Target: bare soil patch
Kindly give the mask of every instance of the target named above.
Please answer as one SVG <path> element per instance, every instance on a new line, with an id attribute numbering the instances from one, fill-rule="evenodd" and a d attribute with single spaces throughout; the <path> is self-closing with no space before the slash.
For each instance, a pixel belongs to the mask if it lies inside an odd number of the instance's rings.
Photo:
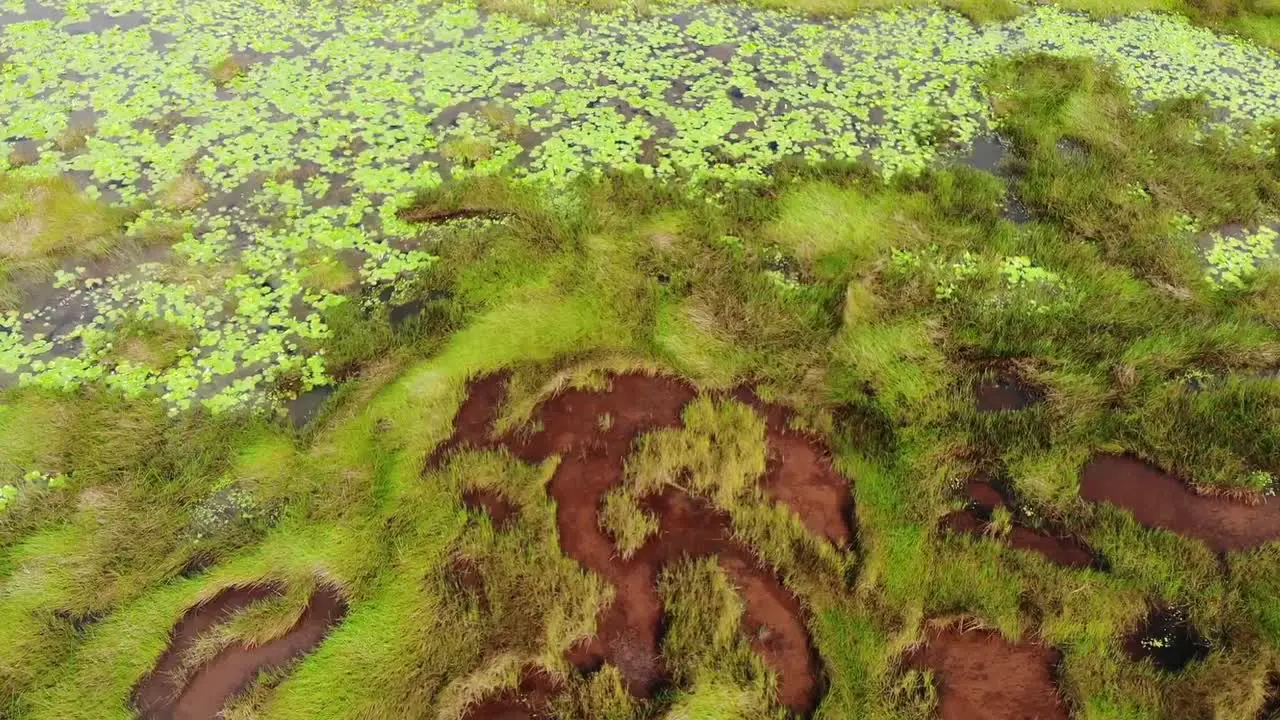
<path id="1" fill-rule="evenodd" d="M 1203 637 L 1190 622 L 1184 610 L 1158 606 L 1153 608 L 1145 619 L 1124 641 L 1124 650 L 1131 660 L 1138 662 L 1149 659 L 1159 670 L 1175 673 L 1179 672 L 1192 662 L 1201 660 L 1208 655 L 1209 647 Z"/>
<path id="2" fill-rule="evenodd" d="M 471 707 L 464 716 L 464 720 L 553 720 L 554 716 L 549 713 L 548 709 L 551 700 L 559 689 L 558 683 L 545 672 L 531 668 L 525 670 L 517 687 L 500 692 Z"/>
<path id="3" fill-rule="evenodd" d="M 820 666 L 808 636 L 802 606 L 771 570 L 762 566 L 752 549 L 732 539 L 729 517 L 696 498 L 673 488 L 645 499 L 643 506 L 659 518 L 660 531 L 628 561 L 575 558 L 606 578 L 617 588 L 616 601 L 597 618 L 598 635 L 578 650 L 578 661 L 590 666 L 607 660 L 618 667 L 632 694 L 650 698 L 667 683 L 660 651 L 663 607 L 656 585 L 663 566 L 680 559 L 714 556 L 735 585 L 746 606 L 744 625 L 754 648 L 779 675 L 779 700 L 798 714 L 806 714 L 815 706 L 819 689 Z"/>
<path id="4" fill-rule="evenodd" d="M 908 658 L 907 664 L 913 668 L 933 670 L 939 692 L 938 716 L 942 720 L 984 720 L 1001 719 L 1068 720 L 1067 710 L 1057 691 L 1054 675 L 1061 656 L 1058 651 L 1030 641 L 1011 644 L 994 631 L 982 630 L 963 631 L 954 626 L 930 631 L 924 645 Z"/>
<path id="5" fill-rule="evenodd" d="M 1138 522 L 1144 526 L 1162 528 L 1204 541 L 1210 548 L 1219 551 L 1251 549 L 1280 537 L 1280 501 L 1269 499 L 1256 506 L 1223 497 L 1197 494 L 1181 480 L 1133 457 L 1101 453 L 1083 468 L 1080 483 L 1080 496 L 1087 501 L 1110 503 L 1130 511 Z"/>
<path id="6" fill-rule="evenodd" d="M 1054 563 L 1067 567 L 1082 568 L 1094 566 L 1095 560 L 1092 554 L 1079 542 L 1071 538 L 1060 538 L 1025 527 L 1016 525 L 1000 538 L 1009 545 L 1015 548 L 1039 553 Z M 951 513 L 943 517 L 941 523 L 944 528 L 952 532 L 974 535 L 983 535 L 988 526 L 987 522 L 972 511 L 965 510 Z"/>
<path id="7" fill-rule="evenodd" d="M 1037 403 L 1042 399 L 1041 394 L 1035 389 L 1010 376 L 1003 376 L 995 379 L 980 381 L 974 387 L 976 409 L 980 412 L 997 412 L 1021 410 Z"/>
<path id="8" fill-rule="evenodd" d="M 435 449 L 428 460 L 428 466 L 436 466 L 443 458 L 463 447 L 481 448 L 492 446 L 492 440 L 489 435 L 506 394 L 506 383 L 509 377 L 508 373 L 497 373 L 472 380 L 467 386 L 467 395 L 455 416 L 452 435 Z"/>
<path id="9" fill-rule="evenodd" d="M 796 511 L 810 532 L 827 539 L 838 547 L 848 547 L 853 541 L 853 505 L 849 482 L 834 469 L 829 450 L 818 438 L 789 428 L 791 412 L 781 406 L 766 404 L 750 391 L 740 390 L 736 395 L 737 399 L 750 406 L 765 418 L 768 449 L 766 472 L 762 485 L 771 497 Z"/>
<path id="10" fill-rule="evenodd" d="M 971 478 L 965 485 L 965 495 L 971 507 L 980 508 L 986 508 L 988 512 L 998 506 L 1005 505 L 1007 501 L 1005 494 L 991 482 Z"/>
<path id="11" fill-rule="evenodd" d="M 524 462 L 540 462 L 555 454 L 562 458 L 547 490 L 557 504 L 557 527 L 562 551 L 615 586 L 615 601 L 597 617 L 597 635 L 569 651 L 566 658 L 581 671 L 591 672 L 607 661 L 618 668 L 630 693 L 639 697 L 653 697 L 670 681 L 660 653 L 664 611 L 657 581 L 664 565 L 685 558 L 715 557 L 738 589 L 746 608 L 743 628 L 755 649 L 779 677 L 779 701 L 800 716 L 809 714 L 821 694 L 821 664 L 809 637 L 802 605 L 750 548 L 733 539 L 729 516 L 673 486 L 641 500 L 642 507 L 658 519 L 660 529 L 629 559 L 623 560 L 613 539 L 601 528 L 600 515 L 605 494 L 624 480 L 625 460 L 641 432 L 680 426 L 682 408 L 697 396 L 693 387 L 672 378 L 627 374 L 614 376 L 607 391 L 568 390 L 545 401 L 535 410 L 532 420 L 537 432 L 492 440 L 489 427 L 501 402 L 501 381 L 485 378 L 471 384 L 477 394 L 464 403 L 457 432 L 444 444 L 445 452 L 460 446 L 503 448 Z M 818 441 L 786 428 L 786 412 L 750 398 L 767 419 L 770 463 L 763 483 L 773 497 L 797 511 L 806 526 L 842 547 L 852 541 L 850 484 L 836 472 Z M 601 424 L 598 418 L 608 415 L 612 422 Z"/>
<path id="12" fill-rule="evenodd" d="M 259 585 L 247 587 L 229 588 L 212 599 L 189 610 L 171 632 L 169 647 L 135 689 L 132 701 L 142 720 L 215 720 L 230 699 L 247 688 L 261 671 L 283 666 L 317 647 L 332 626 L 341 620 L 347 609 L 346 602 L 335 588 L 327 587 L 318 589 L 293 628 L 284 636 L 255 647 L 240 645 L 225 649 L 189 676 L 183 684 L 178 682 L 183 656 L 194 644 L 202 633 L 229 618 L 233 613 L 254 603 L 283 593 L 279 585 Z"/>
<path id="13" fill-rule="evenodd" d="M 490 607 L 483 576 L 479 566 L 474 559 L 463 556 L 455 556 L 445 565 L 444 572 L 445 585 L 459 597 L 464 599 L 470 598 L 482 612 L 488 612 Z"/>
<path id="14" fill-rule="evenodd" d="M 1002 536 L 1003 541 L 1013 547 L 1039 553 L 1058 565 L 1075 568 L 1100 567 L 1100 561 L 1082 542 L 1070 536 L 1051 533 L 1025 526 L 1015 521 L 1008 533 Z M 951 513 L 942 518 L 941 526 L 953 532 L 980 535 L 986 531 L 994 509 L 1008 504 L 1001 492 L 991 484 L 983 481 L 973 480 L 966 484 L 966 494 L 970 501 L 968 509 Z"/>
<path id="15" fill-rule="evenodd" d="M 469 510 L 475 512 L 482 512 L 488 515 L 494 527 L 501 531 L 508 530 L 518 518 L 519 508 L 499 492 L 489 489 L 481 489 L 473 488 L 464 491 L 462 498 L 464 506 Z"/>

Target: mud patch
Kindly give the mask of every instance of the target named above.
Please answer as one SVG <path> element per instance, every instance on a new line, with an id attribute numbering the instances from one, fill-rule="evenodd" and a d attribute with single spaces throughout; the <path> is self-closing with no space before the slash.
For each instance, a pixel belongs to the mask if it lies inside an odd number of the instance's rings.
<path id="1" fill-rule="evenodd" d="M 1124 638 L 1124 649 L 1129 658 L 1137 663 L 1148 659 L 1160 670 L 1173 673 L 1181 672 L 1190 663 L 1204 659 L 1208 655 L 1209 645 L 1190 622 L 1185 611 L 1177 608 L 1154 607 L 1137 629 Z"/>
<path id="2" fill-rule="evenodd" d="M 545 672 L 528 668 L 522 675 L 517 688 L 505 690 L 490 697 L 471 707 L 463 716 L 464 720 L 554 720 L 548 709 L 552 698 L 559 689 L 558 684 Z"/>
<path id="3" fill-rule="evenodd" d="M 743 630 L 749 634 L 753 648 L 778 675 L 778 700 L 797 714 L 805 715 L 816 705 L 820 667 L 807 633 L 801 605 L 770 569 L 764 568 L 750 548 L 733 539 L 729 517 L 699 499 L 673 488 L 645 499 L 641 506 L 658 518 L 660 530 L 627 562 L 594 554 L 571 555 L 608 580 L 618 590 L 614 602 L 597 617 L 598 635 L 575 652 L 577 661 L 588 668 L 607 661 L 618 667 L 630 692 L 640 697 L 652 697 L 668 682 L 661 655 L 662 602 L 657 588 L 659 575 L 665 565 L 682 559 L 713 556 L 738 590 L 746 609 Z M 602 538 L 612 550 L 613 543 L 594 525 L 589 531 L 602 537 L 586 539 L 586 528 L 573 529 L 580 543 L 597 544 Z M 574 502 L 563 497 L 558 502 Z"/>
<path id="4" fill-rule="evenodd" d="M 488 489 L 473 489 L 465 490 L 462 496 L 463 505 L 470 511 L 486 513 L 495 529 L 502 531 L 508 530 L 518 518 L 519 512 L 518 507 L 499 492 Z"/>
<path id="5" fill-rule="evenodd" d="M 1002 541 L 1014 548 L 1038 553 L 1055 563 L 1064 567 L 1079 568 L 1097 567 L 1094 557 L 1081 543 L 1071 538 L 1060 538 L 1015 524 L 1005 535 L 999 536 Z M 972 511 L 957 511 L 944 516 L 941 522 L 943 528 L 953 533 L 980 536 L 987 532 L 988 523 Z"/>
<path id="6" fill-rule="evenodd" d="M 462 556 L 456 556 L 447 563 L 444 570 L 444 579 L 445 585 L 457 598 L 470 599 L 481 612 L 488 613 L 490 608 L 483 575 L 476 561 L 468 557 Z"/>
<path id="7" fill-rule="evenodd" d="M 151 672 L 140 681 L 133 694 L 133 704 L 142 720 L 215 720 L 230 699 L 247 688 L 261 671 L 280 667 L 311 651 L 323 640 L 329 629 L 346 615 L 346 602 L 336 589 L 324 586 L 316 591 L 296 624 L 286 635 L 256 647 L 237 645 L 223 650 L 179 684 L 183 655 L 191 649 L 201 634 L 252 604 L 283 593 L 283 589 L 276 584 L 225 589 L 212 599 L 189 610 L 171 632 L 169 645 Z"/>
<path id="8" fill-rule="evenodd" d="M 490 433 L 506 394 L 506 384 L 510 373 L 497 373 L 470 381 L 467 386 L 465 399 L 454 417 L 452 434 L 447 440 L 435 449 L 428 460 L 428 467 L 438 466 L 443 459 L 457 450 L 464 447 L 479 448 L 489 447 L 493 444 Z"/>
<path id="9" fill-rule="evenodd" d="M 976 479 L 970 479 L 965 486 L 965 495 L 970 507 L 976 510 L 985 510 L 988 516 L 993 508 L 1007 504 L 1007 492 L 989 481 Z"/>
<path id="10" fill-rule="evenodd" d="M 1041 393 L 1018 379 L 1010 376 L 1003 376 L 995 378 L 982 380 L 974 384 L 975 408 L 984 413 L 1022 410 L 1040 402 L 1042 398 Z"/>
<path id="11" fill-rule="evenodd" d="M 1065 534 L 1052 533 L 1029 527 L 1015 520 L 1007 533 L 1000 537 L 1004 542 L 1015 548 L 1039 553 L 1056 564 L 1071 568 L 1102 567 L 1102 561 L 1080 541 Z M 952 532 L 973 535 L 983 535 L 987 531 L 994 509 L 998 507 L 1009 507 L 1003 494 L 992 484 L 978 480 L 970 480 L 966 486 L 966 495 L 970 505 L 964 510 L 951 513 L 943 517 L 940 524 L 943 528 Z"/>
<path id="12" fill-rule="evenodd" d="M 768 453 L 766 472 L 761 484 L 773 499 L 789 507 L 799 515 L 810 532 L 827 539 L 838 547 L 849 547 L 853 539 L 853 505 L 849 482 L 834 469 L 829 451 L 817 438 L 789 428 L 790 412 L 782 407 L 765 403 L 752 393 L 740 390 L 735 397 L 750 406 L 765 418 Z"/>
<path id="13" fill-rule="evenodd" d="M 433 457 L 463 446 L 503 448 L 524 462 L 537 463 L 555 455 L 562 458 L 547 488 L 556 505 L 557 530 L 563 551 L 616 588 L 614 602 L 597 616 L 597 635 L 568 651 L 567 658 L 579 671 L 592 672 L 606 662 L 617 667 L 629 692 L 638 697 L 653 697 L 670 682 L 660 651 L 664 609 L 657 582 L 664 565 L 686 558 L 715 557 L 740 594 L 745 606 L 744 628 L 755 650 L 778 676 L 778 700 L 795 714 L 806 715 L 816 706 L 820 693 L 821 664 L 807 632 L 804 608 L 772 570 L 763 566 L 751 548 L 734 539 L 729 517 L 702 500 L 672 486 L 640 500 L 641 508 L 657 519 L 659 528 L 629 559 L 623 560 L 613 539 L 601 528 L 600 515 L 605 494 L 624 480 L 626 458 L 641 432 L 681 426 L 681 411 L 697 395 L 693 387 L 671 378 L 627 374 L 614 376 L 605 392 L 571 389 L 546 400 L 536 408 L 530 422 L 537 432 L 492 439 L 490 429 L 502 399 L 505 377 L 485 378 L 472 383 L 472 393 L 459 412 L 456 432 Z M 770 464 L 763 481 L 773 498 L 795 509 L 807 527 L 843 546 L 852 540 L 850 485 L 831 468 L 826 452 L 816 440 L 786 428 L 786 411 L 752 400 L 751 404 L 762 411 L 767 419 Z M 509 703 L 525 701 L 519 694 L 503 701 L 510 712 L 523 711 Z"/>
<path id="14" fill-rule="evenodd" d="M 910 655 L 907 661 L 909 667 L 933 671 L 938 689 L 938 717 L 942 720 L 992 720 L 998 718 L 1033 718 L 1037 720 L 1067 720 L 1069 714 L 1057 691 L 1054 674 L 1062 655 L 1058 651 L 1030 641 L 1011 644 L 995 632 L 984 630 L 962 631 L 954 626 L 928 633 L 925 645 Z"/>
<path id="15" fill-rule="evenodd" d="M 1241 550 L 1253 548 L 1280 537 L 1280 501 L 1269 497 L 1260 504 L 1252 505 L 1222 497 L 1196 494 L 1182 481 L 1136 458 L 1102 453 L 1093 459 L 1083 469 L 1080 481 L 1080 496 L 1087 501 L 1110 503 L 1130 511 L 1138 523 L 1148 527 L 1161 528 L 1186 536 L 1200 539 L 1216 551 Z"/>

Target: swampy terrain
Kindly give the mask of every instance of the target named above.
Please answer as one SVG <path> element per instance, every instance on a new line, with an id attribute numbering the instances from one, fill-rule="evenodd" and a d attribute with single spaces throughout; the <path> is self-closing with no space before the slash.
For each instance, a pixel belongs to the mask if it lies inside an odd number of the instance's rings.
<path id="1" fill-rule="evenodd" d="M 1270 0 L 941 0 L 590 1 L 0 0 L 0 719 L 700 720 L 1264 720 L 1280 716 L 1280 3 Z"/>

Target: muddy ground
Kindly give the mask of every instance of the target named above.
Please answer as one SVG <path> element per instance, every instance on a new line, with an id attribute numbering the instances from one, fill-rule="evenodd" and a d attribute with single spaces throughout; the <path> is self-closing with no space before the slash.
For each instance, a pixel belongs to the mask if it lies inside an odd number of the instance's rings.
<path id="1" fill-rule="evenodd" d="M 1064 533 L 1047 532 L 1021 524 L 1016 518 L 1007 534 L 1001 536 L 1002 541 L 1013 547 L 1038 553 L 1057 564 L 1072 568 L 1101 567 L 1102 563 L 1088 547 L 1079 540 Z M 998 507 L 1009 507 L 1007 500 L 995 486 L 982 480 L 971 480 L 966 485 L 967 507 L 963 510 L 952 512 L 942 518 L 940 524 L 943 528 L 952 532 L 976 535 L 987 533 L 993 511 Z"/>
<path id="2" fill-rule="evenodd" d="M 959 627 L 951 626 L 944 629 L 935 629 L 927 634 L 924 645 L 909 656 L 907 663 L 912 668 L 932 670 L 938 690 L 938 717 L 942 720 L 993 720 L 997 718 L 1036 720 L 1067 720 L 1068 712 L 1057 691 L 1054 671 L 1062 656 L 1055 650 L 1027 640 L 1015 644 L 1004 640 L 997 632 L 986 630 L 962 631 Z"/>
<path id="3" fill-rule="evenodd" d="M 807 630 L 805 609 L 771 569 L 764 566 L 751 548 L 734 539 L 729 517 L 704 501 L 672 486 L 643 499 L 640 505 L 658 519 L 660 529 L 631 558 L 623 560 L 613 539 L 600 527 L 604 495 L 624 480 L 625 461 L 638 435 L 655 429 L 680 427 L 682 409 L 697 395 L 694 388 L 673 378 L 628 374 L 615 376 L 607 391 L 568 390 L 540 404 L 531 420 L 536 433 L 496 438 L 489 436 L 502 401 L 503 377 L 495 376 L 474 381 L 455 422 L 455 433 L 431 458 L 435 464 L 457 448 L 503 448 L 525 462 L 540 462 L 555 454 L 562 459 L 547 489 L 557 505 L 557 524 L 562 551 L 615 586 L 615 601 L 597 617 L 597 635 L 569 652 L 568 660 L 582 672 L 592 672 L 606 662 L 618 667 L 628 690 L 637 697 L 653 697 L 670 682 L 661 655 L 663 611 L 658 576 L 666 564 L 685 558 L 715 557 L 738 590 L 745 605 L 744 629 L 754 649 L 777 674 L 779 701 L 796 715 L 805 716 L 815 708 L 822 689 L 822 667 Z M 848 482 L 836 472 L 819 440 L 787 428 L 787 410 L 764 403 L 745 390 L 736 395 L 760 411 L 766 421 L 769 461 L 761 484 L 770 496 L 794 510 L 809 529 L 843 548 L 853 542 L 852 503 Z M 517 695 L 502 701 L 504 707 L 525 702 Z M 604 429 L 598 418 L 608 415 L 612 420 Z"/>
<path id="4" fill-rule="evenodd" d="M 1085 466 L 1080 479 L 1080 496 L 1087 501 L 1110 503 L 1130 511 L 1139 523 L 1148 527 L 1163 528 L 1182 535 L 1200 539 L 1215 551 L 1242 550 L 1254 548 L 1280 537 L 1280 501 L 1269 497 L 1255 505 L 1218 496 L 1199 495 L 1179 479 L 1133 457 L 1102 453 Z"/>
<path id="5" fill-rule="evenodd" d="M 499 373 L 472 381 L 454 422 L 454 432 L 428 459 L 435 468 L 461 448 L 501 450 L 532 464 L 557 455 L 561 460 L 546 489 L 555 503 L 558 535 L 564 553 L 614 586 L 616 599 L 597 616 L 597 635 L 570 649 L 565 657 L 579 672 L 592 673 L 607 663 L 616 666 L 628 691 L 639 698 L 654 698 L 672 683 L 661 650 L 665 614 L 658 579 L 668 563 L 713 556 L 736 588 L 745 606 L 742 633 L 778 678 L 778 701 L 796 716 L 809 716 L 820 700 L 824 684 L 822 664 L 808 632 L 806 607 L 752 548 L 735 539 L 729 515 L 674 485 L 640 499 L 640 507 L 658 520 L 659 530 L 626 560 L 600 522 L 605 494 L 625 480 L 625 463 L 642 433 L 681 426 L 682 409 L 698 395 L 695 388 L 674 378 L 636 374 L 616 375 L 606 391 L 570 389 L 537 405 L 525 430 L 497 438 L 493 429 L 506 395 L 507 376 Z M 189 674 L 182 674 L 183 657 L 203 634 L 241 609 L 284 592 L 277 584 L 228 589 L 188 612 L 174 628 L 168 649 L 135 690 L 133 702 L 143 720 L 215 719 L 233 697 L 248 687 L 262 670 L 281 667 L 317 646 L 346 612 L 345 602 L 334 588 L 318 589 L 296 626 L 283 637 L 259 647 L 232 646 Z M 1006 717 L 1067 718 L 1053 678 L 1060 654 L 1033 642 L 1009 643 L 991 631 L 963 632 L 955 627 L 930 631 L 923 646 L 908 656 L 906 665 L 935 672 L 942 720 Z M 1101 454 L 1088 464 L 1081 475 L 1081 497 L 1092 502 L 1110 502 L 1129 509 L 1140 523 L 1198 537 L 1217 550 L 1249 548 L 1280 536 L 1280 504 L 1255 505 L 1197 494 L 1181 481 L 1131 457 Z M 739 388 L 730 395 L 754 409 L 766 423 L 767 463 L 759 484 L 769 498 L 793 510 L 810 532 L 845 550 L 854 543 L 853 504 L 849 482 L 832 467 L 829 452 L 819 438 L 790 428 L 788 409 L 764 402 L 748 388 Z M 1203 655 L 1204 642 L 1169 612 L 1158 609 L 1124 640 L 1128 656 L 1174 672 Z M 497 693 L 468 709 L 467 720 L 539 720 L 550 717 L 551 701 L 562 687 L 542 670 L 527 667 L 518 686 Z M 1079 539 L 1021 523 L 1016 513 L 1003 542 L 1073 568 L 1099 567 L 1099 559 Z M 966 509 L 945 515 L 940 524 L 951 532 L 985 533 L 997 508 L 1017 509 L 1016 499 L 995 483 L 976 478 L 965 485 Z M 519 508 L 498 489 L 469 488 L 461 499 L 468 512 L 486 515 L 500 532 L 518 521 Z M 452 582 L 473 593 L 481 610 L 488 611 L 478 568 L 461 558 L 447 569 Z M 1035 397 L 1008 387 L 992 387 L 993 396 L 976 400 L 981 410 L 1012 409 Z"/>
<path id="6" fill-rule="evenodd" d="M 1006 375 L 995 378 L 981 381 L 974 385 L 975 408 L 980 412 L 999 412 L 1025 409 L 1040 402 L 1042 398 L 1041 392 L 1011 375 Z"/>
<path id="7" fill-rule="evenodd" d="M 853 506 L 848 481 L 832 469 L 829 451 L 816 437 L 789 428 L 790 414 L 784 407 L 764 402 L 749 389 L 739 389 L 734 395 L 736 399 L 750 406 L 765 419 L 768 454 L 765 475 L 760 484 L 772 498 L 794 509 L 811 532 L 827 539 L 838 547 L 849 547 L 853 540 Z"/>
<path id="8" fill-rule="evenodd" d="M 553 720 L 554 716 L 548 710 L 552 698 L 559 689 L 558 683 L 544 672 L 533 669 L 525 669 L 517 687 L 500 692 L 471 707 L 465 716 L 465 720 Z"/>
<path id="9" fill-rule="evenodd" d="M 475 512 L 482 512 L 488 515 L 494 527 L 500 531 L 507 530 L 514 524 L 519 512 L 518 507 L 502 494 L 496 490 L 471 488 L 463 493 L 463 505 L 469 510 Z"/>
<path id="10" fill-rule="evenodd" d="M 192 649 L 201 635 L 253 604 L 282 594 L 284 589 L 277 584 L 227 588 L 212 599 L 189 609 L 171 632 L 169 645 L 152 670 L 135 688 L 133 702 L 141 720 L 215 720 L 232 698 L 249 687 L 261 671 L 282 667 L 317 647 L 331 628 L 345 616 L 347 605 L 341 594 L 332 587 L 321 587 L 314 594 L 294 627 L 283 636 L 258 646 L 232 645 L 189 674 L 183 673 L 184 655 Z"/>

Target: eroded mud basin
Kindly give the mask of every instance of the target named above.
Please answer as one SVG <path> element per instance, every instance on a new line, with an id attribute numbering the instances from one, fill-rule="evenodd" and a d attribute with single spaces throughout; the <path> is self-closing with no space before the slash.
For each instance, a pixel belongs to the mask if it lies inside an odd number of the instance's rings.
<path id="1" fill-rule="evenodd" d="M 1066 706 L 1058 694 L 1054 677 L 1061 655 L 1057 651 L 1029 640 L 1012 644 L 991 630 L 964 630 L 953 626 L 943 629 L 935 629 L 926 635 L 923 646 L 908 658 L 908 666 L 934 671 L 938 688 L 938 717 L 942 720 L 983 720 L 1006 719 L 1065 720 L 1069 717 Z"/>
<path id="2" fill-rule="evenodd" d="M 471 707 L 465 716 L 465 720 L 551 720 L 555 717 L 548 711 L 549 699 L 558 689 L 556 683 L 544 673 L 530 671 L 523 674 L 517 687 L 486 699 L 480 703 Z"/>
<path id="3" fill-rule="evenodd" d="M 220 717 L 229 700 L 252 684 L 261 672 L 280 668 L 317 647 L 332 627 L 346 615 L 347 603 L 337 590 L 324 586 L 315 592 L 291 629 L 282 636 L 259 645 L 232 644 L 196 667 L 189 667 L 188 656 L 204 635 L 257 603 L 282 596 L 284 589 L 276 585 L 256 585 L 226 589 L 211 599 L 190 609 L 171 632 L 170 644 L 153 669 L 137 686 L 133 695 L 133 704 L 141 720 L 213 720 Z"/>
<path id="4" fill-rule="evenodd" d="M 1222 497 L 1199 495 L 1179 479 L 1133 457 L 1101 454 L 1084 467 L 1080 482 L 1080 494 L 1086 501 L 1110 503 L 1130 511 L 1138 522 L 1149 527 L 1156 527 L 1201 540 L 1216 551 L 1244 550 L 1256 547 L 1280 537 L 1280 503 L 1274 498 L 1263 498 L 1255 505 Z"/>
<path id="5" fill-rule="evenodd" d="M 0 168 L 23 178 L 69 177 L 93 196 L 146 210 L 129 224 L 130 236 L 189 226 L 176 242 L 121 261 L 67 260 L 52 287 L 46 277 L 28 289 L 29 306 L 0 319 L 0 378 L 71 388 L 93 378 L 129 392 L 156 391 L 177 408 L 202 401 L 214 412 L 267 401 L 262 392 L 283 372 L 301 374 L 300 392 L 327 382 L 323 357 L 305 348 L 327 332 L 321 310 L 422 268 L 433 256 L 421 233 L 394 214 L 412 192 L 456 177 L 513 170 L 533 182 L 555 185 L 596 167 L 744 182 L 759 180 L 782 157 L 868 158 L 887 173 L 920 167 L 938 155 L 928 136 L 947 117 L 960 148 L 986 131 L 991 114 L 980 89 L 984 64 L 995 57 L 1031 51 L 1091 55 L 1113 65 L 1144 101 L 1203 92 L 1228 120 L 1264 120 L 1277 115 L 1280 63 L 1274 55 L 1161 16 L 1145 15 L 1099 24 L 1045 5 L 1005 24 L 978 25 L 937 8 L 875 13 L 833 23 L 726 5 L 674 5 L 646 18 L 599 17 L 547 28 L 480 13 L 466 6 L 417 2 L 353 5 L 153 0 L 75 3 L 9 1 L 0 10 Z M 193 333 L 178 362 L 160 369 L 119 361 L 108 354 L 113 329 L 127 317 L 165 320 Z M 317 272 L 350 274 L 349 288 L 306 282 Z"/>
<path id="6" fill-rule="evenodd" d="M 546 491 L 555 500 L 558 537 L 563 551 L 615 587 L 615 600 L 597 616 L 597 635 L 569 651 L 567 660 L 580 671 L 592 672 L 606 662 L 618 667 L 627 690 L 637 697 L 653 697 L 669 683 L 661 649 L 664 609 L 658 586 L 662 568 L 685 558 L 713 557 L 735 586 L 745 606 L 742 631 L 778 678 L 778 701 L 796 716 L 806 716 L 815 708 L 821 692 L 821 663 L 807 631 L 806 612 L 800 601 L 735 533 L 731 515 L 673 481 L 638 498 L 640 508 L 656 520 L 657 530 L 632 551 L 625 551 L 601 522 L 607 493 L 627 481 L 627 462 L 643 433 L 682 427 L 682 413 L 698 395 L 693 388 L 674 379 L 641 375 L 613 376 L 606 391 L 568 390 L 541 403 L 530 420 L 537 432 L 496 438 L 490 435 L 503 398 L 504 376 L 493 376 L 471 383 L 468 397 L 455 418 L 455 434 L 434 453 L 428 464 L 446 463 L 452 454 L 468 449 L 502 449 L 527 462 L 539 462 L 557 454 L 561 459 Z M 788 413 L 743 390 L 734 401 L 759 410 L 770 454 L 759 484 L 766 496 L 791 509 L 811 532 L 843 550 L 853 538 L 849 482 L 833 470 L 828 456 L 816 439 L 787 428 Z M 536 717 L 542 702 L 535 697 L 547 694 L 545 683 L 531 683 L 528 692 L 507 692 L 482 705 L 472 717 Z M 501 503 L 491 500 L 485 511 L 503 513 Z"/>
<path id="7" fill-rule="evenodd" d="M 976 409 L 980 412 L 997 412 L 1023 410 L 1043 400 L 1038 391 L 1012 378 L 996 378 L 977 383 L 974 389 Z"/>
<path id="8" fill-rule="evenodd" d="M 1013 522 L 1001 539 L 1012 547 L 1041 554 L 1053 563 L 1075 568 L 1098 567 L 1102 564 L 1088 548 L 1078 539 L 1065 534 L 1025 526 L 1019 522 Z M 967 508 L 953 512 L 941 518 L 940 526 L 949 531 L 974 535 L 981 535 L 989 531 L 993 513 L 996 508 L 1007 507 L 1007 500 L 992 484 L 976 479 L 968 482 L 966 486 Z"/>

